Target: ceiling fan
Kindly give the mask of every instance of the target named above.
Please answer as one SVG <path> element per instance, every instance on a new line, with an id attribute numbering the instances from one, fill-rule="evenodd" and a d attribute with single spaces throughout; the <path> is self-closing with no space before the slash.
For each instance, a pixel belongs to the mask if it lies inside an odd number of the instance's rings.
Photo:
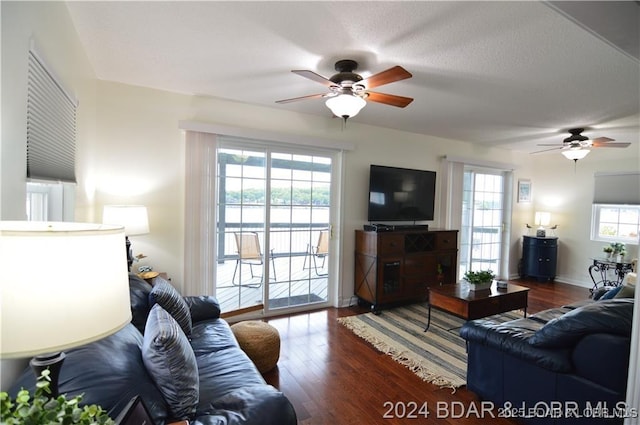
<path id="1" fill-rule="evenodd" d="M 328 79 L 310 70 L 291 70 L 296 74 L 324 85 L 328 88 L 328 92 L 275 101 L 278 103 L 287 103 L 302 100 L 321 98 L 327 98 L 326 105 L 336 116 L 341 117 L 345 120 L 356 115 L 366 104 L 365 99 L 370 101 L 403 108 L 410 104 L 414 98 L 369 91 L 373 88 L 412 77 L 410 73 L 400 66 L 396 66 L 366 78 L 354 72 L 358 67 L 358 62 L 348 59 L 344 59 L 335 62 L 335 70 L 339 72 Z"/>
<path id="2" fill-rule="evenodd" d="M 620 148 L 625 148 L 631 145 L 627 142 L 614 142 L 614 139 L 606 137 L 602 137 L 591 139 L 581 134 L 586 129 L 582 128 L 576 128 L 572 129 L 569 129 L 570 136 L 564 139 L 561 145 L 555 144 L 538 144 L 538 146 L 553 146 L 553 148 L 541 150 L 533 153 L 540 153 L 555 150 L 561 150 L 563 155 L 567 158 L 576 161 L 583 158 L 589 153 L 591 148 L 611 147 Z"/>

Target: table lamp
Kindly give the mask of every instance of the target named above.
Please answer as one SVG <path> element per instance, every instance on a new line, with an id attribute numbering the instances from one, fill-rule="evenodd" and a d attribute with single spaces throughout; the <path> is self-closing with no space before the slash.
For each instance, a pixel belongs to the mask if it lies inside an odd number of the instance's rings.
<path id="1" fill-rule="evenodd" d="M 551 218 L 551 214 L 548 212 L 535 212 L 535 224 L 539 226 L 537 229 L 536 234 L 537 237 L 546 237 L 546 231 L 545 227 L 550 225 Z"/>
<path id="2" fill-rule="evenodd" d="M 0 359 L 33 357 L 31 365 L 37 378 L 43 369 L 50 368 L 52 398 L 58 396 L 58 376 L 65 356 L 62 351 L 98 340 L 116 332 L 131 321 L 128 278 L 122 247 L 123 228 L 98 224 L 13 221 L 0 221 L 0 318 L 1 322 Z"/>
<path id="3" fill-rule="evenodd" d="M 149 232 L 148 215 L 146 206 L 136 205 L 105 205 L 103 211 L 103 218 L 102 222 L 106 224 L 124 226 L 125 230 L 125 242 L 127 257 L 128 270 L 130 271 L 133 263 L 133 254 L 130 241 L 129 236 L 148 234 Z"/>

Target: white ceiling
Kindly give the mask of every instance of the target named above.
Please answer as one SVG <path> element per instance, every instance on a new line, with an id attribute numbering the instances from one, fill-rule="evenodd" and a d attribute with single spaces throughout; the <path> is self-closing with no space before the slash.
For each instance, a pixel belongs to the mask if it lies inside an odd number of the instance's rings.
<path id="1" fill-rule="evenodd" d="M 369 102 L 353 121 L 423 134 L 532 152 L 538 150 L 537 143 L 560 143 L 569 127 L 590 127 L 583 135 L 593 138 L 603 136 L 639 144 L 640 72 L 638 53 L 639 2 L 559 2 L 552 4 L 535 2 L 422 2 L 386 1 L 365 2 L 229 1 L 116 2 L 70 1 L 67 6 L 96 73 L 100 79 L 182 93 L 209 96 L 329 117 L 331 113 L 320 99 L 276 105 L 276 100 L 326 92 L 326 87 L 289 72 L 294 69 L 308 69 L 328 77 L 334 74 L 334 61 L 346 58 L 358 60 L 363 77 L 400 65 L 413 74 L 413 78 L 379 87 L 375 91 L 416 98 L 404 109 Z"/>

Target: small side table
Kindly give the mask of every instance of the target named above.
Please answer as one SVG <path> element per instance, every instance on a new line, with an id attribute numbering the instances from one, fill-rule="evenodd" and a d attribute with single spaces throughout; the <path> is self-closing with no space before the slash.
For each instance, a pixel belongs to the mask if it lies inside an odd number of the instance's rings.
<path id="1" fill-rule="evenodd" d="M 619 286 L 622 282 L 625 275 L 633 270 L 631 262 L 615 262 L 617 261 L 601 258 L 592 258 L 593 264 L 589 266 L 589 273 L 593 283 L 593 287 L 590 291 L 593 293 L 598 287 L 599 285 L 604 286 Z M 607 272 L 610 270 L 613 271 L 613 275 L 615 276 L 615 280 L 610 280 Z"/>
<path id="2" fill-rule="evenodd" d="M 171 281 L 166 272 L 157 272 L 151 271 L 149 272 L 144 272 L 139 274 L 139 276 L 151 285 L 155 284 L 154 283 L 154 279 L 157 277 L 160 277 L 164 279 L 164 280 Z"/>

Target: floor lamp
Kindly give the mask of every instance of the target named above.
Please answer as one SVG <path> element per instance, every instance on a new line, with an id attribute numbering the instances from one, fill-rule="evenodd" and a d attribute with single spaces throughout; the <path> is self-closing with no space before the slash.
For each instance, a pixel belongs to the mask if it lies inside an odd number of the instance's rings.
<path id="1" fill-rule="evenodd" d="M 61 223 L 0 221 L 0 327 L 2 338 L 0 344 L 0 358 L 22 358 L 33 357 L 31 364 L 37 379 L 43 369 L 50 369 L 52 398 L 58 396 L 58 375 L 65 356 L 62 351 L 101 339 L 118 331 L 131 321 L 128 277 L 122 245 L 123 227 L 83 223 Z"/>

